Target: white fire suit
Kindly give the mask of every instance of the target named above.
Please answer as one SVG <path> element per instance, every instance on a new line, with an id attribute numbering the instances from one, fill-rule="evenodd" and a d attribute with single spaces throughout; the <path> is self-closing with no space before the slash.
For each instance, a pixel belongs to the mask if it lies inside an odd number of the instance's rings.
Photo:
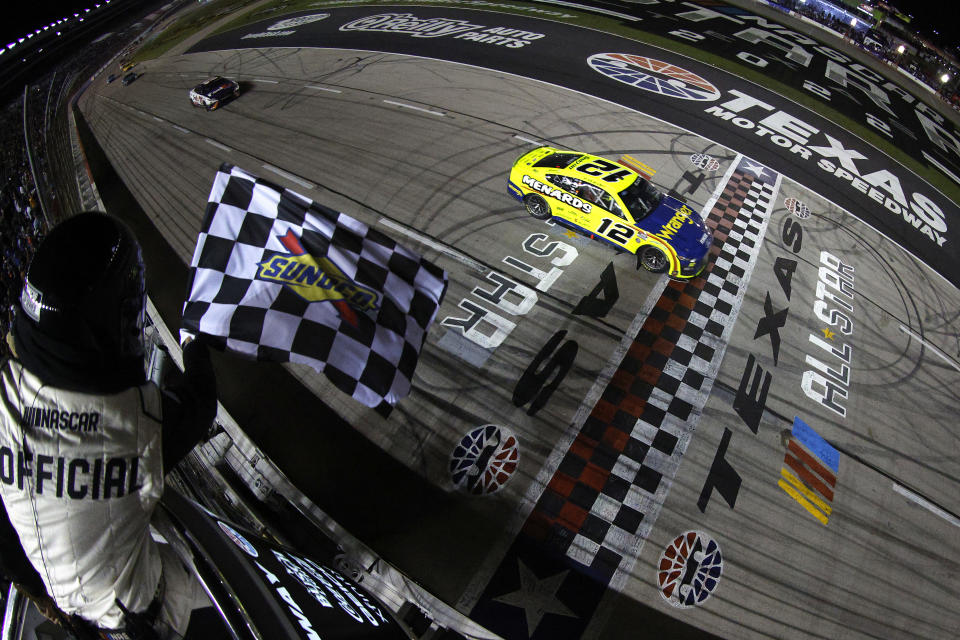
<path id="1" fill-rule="evenodd" d="M 158 546 L 150 536 L 149 521 L 164 487 L 161 433 L 161 393 L 151 382 L 108 395 L 64 390 L 47 385 L 12 358 L 0 373 L 0 494 L 23 548 L 53 598 L 65 613 L 79 615 L 102 628 L 121 628 L 124 616 L 114 599 L 133 612 L 145 611 L 158 594 L 161 573 L 172 573 L 164 581 L 173 600 L 190 578 L 178 561 L 162 563 Z M 169 611 L 174 602 L 164 602 L 167 624 L 183 634 L 190 613 Z"/>

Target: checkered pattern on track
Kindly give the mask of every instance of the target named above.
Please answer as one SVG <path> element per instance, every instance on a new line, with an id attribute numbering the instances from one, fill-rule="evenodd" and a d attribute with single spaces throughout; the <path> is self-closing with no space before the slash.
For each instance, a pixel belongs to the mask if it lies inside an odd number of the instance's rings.
<path id="1" fill-rule="evenodd" d="M 500 561 L 471 610 L 471 618 L 504 637 L 558 640 L 575 640 L 584 632 L 607 588 L 621 586 L 658 517 L 711 390 L 750 279 L 780 182 L 777 174 L 746 159 L 741 159 L 708 215 L 707 224 L 714 229 L 712 259 L 703 275 L 689 282 L 669 282 L 626 351 L 623 358 L 504 557 Z M 543 600 L 538 610 L 546 612 L 531 631 L 527 605 L 515 604 L 534 579 L 555 588 L 554 600 Z"/>
<path id="2" fill-rule="evenodd" d="M 594 574 L 609 580 L 625 555 L 633 556 L 649 534 L 665 500 L 710 391 L 745 291 L 745 277 L 752 268 L 772 206 L 778 181 L 762 180 L 748 173 L 735 173 L 707 218 L 714 231 L 713 257 L 706 274 L 689 282 L 669 282 L 583 426 L 524 526 L 524 533 L 543 540 L 572 559 L 591 568 Z"/>

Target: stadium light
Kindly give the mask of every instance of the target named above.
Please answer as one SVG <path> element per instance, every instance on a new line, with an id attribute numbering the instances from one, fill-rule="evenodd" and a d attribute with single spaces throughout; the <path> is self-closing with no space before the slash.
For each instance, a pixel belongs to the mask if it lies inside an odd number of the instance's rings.
<path id="1" fill-rule="evenodd" d="M 905 46 L 902 44 L 898 46 L 897 51 L 898 53 L 902 55 L 905 51 Z"/>
<path id="2" fill-rule="evenodd" d="M 949 81 L 950 77 L 948 73 L 943 73 L 940 78 L 941 83 L 945 83 Z"/>

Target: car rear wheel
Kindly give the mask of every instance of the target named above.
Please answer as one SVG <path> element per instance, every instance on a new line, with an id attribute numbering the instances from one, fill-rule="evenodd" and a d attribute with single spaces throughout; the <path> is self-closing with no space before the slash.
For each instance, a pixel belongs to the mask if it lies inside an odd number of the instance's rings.
<path id="1" fill-rule="evenodd" d="M 524 197 L 523 202 L 528 213 L 533 217 L 540 220 L 545 220 L 551 217 L 551 211 L 549 203 L 542 197 L 536 194 L 529 194 Z"/>
<path id="2" fill-rule="evenodd" d="M 666 255 L 658 248 L 652 246 L 648 246 L 641 249 L 638 255 L 638 265 L 653 273 L 663 273 L 667 269 L 669 262 Z"/>

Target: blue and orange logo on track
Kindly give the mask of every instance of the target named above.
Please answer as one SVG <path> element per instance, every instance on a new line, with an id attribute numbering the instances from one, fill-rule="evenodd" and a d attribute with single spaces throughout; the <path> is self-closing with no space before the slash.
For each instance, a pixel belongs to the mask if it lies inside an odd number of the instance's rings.
<path id="1" fill-rule="evenodd" d="M 623 53 L 601 53 L 590 56 L 587 62 L 591 68 L 613 79 L 635 87 L 669 97 L 697 101 L 715 101 L 721 97 L 721 93 L 717 87 L 697 74 L 673 64 L 639 55 Z"/>
<path id="2" fill-rule="evenodd" d="M 290 230 L 280 240 L 290 254 L 274 254 L 258 264 L 257 279 L 283 284 L 292 291 L 309 302 L 331 302 L 336 306 L 343 319 L 353 326 L 358 325 L 355 310 L 363 313 L 375 311 L 379 308 L 380 295 L 376 290 L 359 284 L 352 280 L 326 256 L 317 257 L 307 252 L 294 232 Z"/>

